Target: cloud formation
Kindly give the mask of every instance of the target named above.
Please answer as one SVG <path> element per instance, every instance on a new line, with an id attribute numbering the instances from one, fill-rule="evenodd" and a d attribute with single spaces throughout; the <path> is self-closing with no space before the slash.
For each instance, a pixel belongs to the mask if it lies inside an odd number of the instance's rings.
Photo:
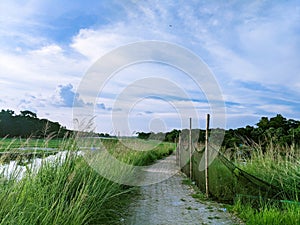
<path id="1" fill-rule="evenodd" d="M 185 99 L 168 89 L 167 98 L 180 102 L 183 108 L 185 100 L 192 102 L 200 115 L 208 110 L 204 93 L 180 71 L 159 64 L 135 65 L 123 69 L 108 82 L 96 100 L 82 99 L 76 93 L 76 89 L 86 71 L 100 56 L 122 45 L 143 40 L 156 40 L 174 43 L 189 49 L 202 58 L 212 70 L 222 90 L 227 109 L 228 127 L 233 127 L 256 123 L 260 116 L 273 116 L 278 113 L 291 118 L 299 119 L 300 79 L 299 73 L 300 69 L 299 57 L 300 47 L 300 7 L 298 1 L 279 2 L 275 1 L 232 1 L 228 2 L 210 1 L 150 1 L 77 1 L 71 5 L 64 1 L 32 1 L 1 1 L 0 6 L 0 107 L 16 110 L 28 108 L 48 115 L 64 124 L 71 120 L 71 108 L 74 102 L 77 107 L 97 102 L 96 109 L 108 118 L 113 109 L 114 102 L 123 89 L 133 82 L 146 77 L 162 77 L 171 81 L 186 91 L 190 98 Z M 147 104 L 141 104 L 138 113 L 146 118 L 165 115 L 172 119 L 175 114 L 170 113 L 170 109 L 156 102 L 156 107 L 165 112 L 159 112 L 149 108 Z M 168 126 L 172 127 L 177 121 L 168 119 Z M 112 129 L 108 122 L 103 129 L 108 131 Z M 132 92 L 133 97 L 138 97 L 141 92 Z M 159 83 L 151 85 L 162 89 Z M 121 112 L 119 108 L 114 110 Z"/>

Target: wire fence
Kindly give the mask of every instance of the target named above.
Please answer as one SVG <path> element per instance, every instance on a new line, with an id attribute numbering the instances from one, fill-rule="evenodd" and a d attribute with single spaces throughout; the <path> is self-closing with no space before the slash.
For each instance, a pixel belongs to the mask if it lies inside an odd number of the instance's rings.
<path id="1" fill-rule="evenodd" d="M 249 199 L 254 202 L 265 200 L 272 200 L 287 199 L 287 193 L 282 192 L 282 189 L 269 183 L 258 177 L 244 171 L 215 148 L 212 143 L 208 143 L 208 157 L 215 157 L 211 164 L 207 168 L 207 174 L 205 171 L 206 167 L 205 162 L 205 145 L 198 143 L 198 133 L 194 131 L 183 130 L 179 138 L 176 152 L 177 162 L 183 172 L 194 181 L 201 191 L 208 193 L 209 197 L 219 201 L 231 203 L 236 199 L 236 197 Z"/>

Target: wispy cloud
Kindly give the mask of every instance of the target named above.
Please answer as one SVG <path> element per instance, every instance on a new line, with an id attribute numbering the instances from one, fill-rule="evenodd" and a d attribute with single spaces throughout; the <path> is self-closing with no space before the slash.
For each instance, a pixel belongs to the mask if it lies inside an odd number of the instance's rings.
<path id="1" fill-rule="evenodd" d="M 263 115 L 269 116 L 279 113 L 299 119 L 300 77 L 299 51 L 300 6 L 298 1 L 277 2 L 273 1 L 233 1 L 227 2 L 211 1 L 207 2 L 197 1 L 181 1 L 177 2 L 156 0 L 152 1 L 77 1 L 70 5 L 63 1 L 12 1 L 4 1 L 0 3 L 0 79 L 1 98 L 0 105 L 3 108 L 23 109 L 27 107 L 55 119 L 54 115 L 62 121 L 71 121 L 71 102 L 77 99 L 77 106 L 96 102 L 96 108 L 109 120 L 109 114 L 113 112 L 114 103 L 127 88 L 132 90 L 125 96 L 124 107 L 115 107 L 120 114 L 128 102 L 148 97 L 147 104 L 140 102 L 135 111 L 150 120 L 156 117 L 164 118 L 170 124 L 178 124 L 175 113 L 158 99 L 150 104 L 150 96 L 157 96 L 187 111 L 192 104 L 200 114 L 209 110 L 205 94 L 188 75 L 169 66 L 158 64 L 132 65 L 119 71 L 111 77 L 100 91 L 99 96 L 91 96 L 87 99 L 77 95 L 77 87 L 88 68 L 102 55 L 125 44 L 145 40 L 158 40 L 170 42 L 186 47 L 202 58 L 212 70 L 221 88 L 225 101 L 229 126 L 241 126 L 249 122 L 254 123 L 256 119 Z M 137 82 L 150 77 L 156 78 L 143 84 Z M 126 57 L 131 57 L 139 52 L 131 51 Z M 109 123 L 104 126 L 107 131 L 112 129 Z M 154 82 L 161 78 L 171 82 Z M 205 86 L 205 78 L 200 85 Z M 188 96 L 183 96 L 179 89 Z M 122 59 L 116 59 L 112 64 Z M 96 81 L 93 86 L 98 87 Z M 134 129 L 138 128 L 137 122 Z"/>

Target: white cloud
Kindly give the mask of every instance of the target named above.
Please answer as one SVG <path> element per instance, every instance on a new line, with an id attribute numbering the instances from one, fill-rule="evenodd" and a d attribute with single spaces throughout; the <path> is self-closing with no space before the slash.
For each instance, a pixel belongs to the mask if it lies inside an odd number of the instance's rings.
<path id="1" fill-rule="evenodd" d="M 54 93 L 58 85 L 71 83 L 73 87 L 68 89 L 68 96 L 76 96 L 75 91 L 84 73 L 93 62 L 111 50 L 125 44 L 143 40 L 161 40 L 176 43 L 184 46 L 203 58 L 212 69 L 223 90 L 225 99 L 230 102 L 228 106 L 229 119 L 238 116 L 244 120 L 247 116 L 254 118 L 256 113 L 281 111 L 292 115 L 294 108 L 278 103 L 278 108 L 274 103 L 276 99 L 290 99 L 299 99 L 300 75 L 299 54 L 300 50 L 299 41 L 300 8 L 296 2 L 283 3 L 258 1 L 250 2 L 233 1 L 229 2 L 180 2 L 150 1 L 112 2 L 120 7 L 111 10 L 106 22 L 82 28 L 66 43 L 57 42 L 46 32 L 38 32 L 39 28 L 50 28 L 59 33 L 50 21 L 50 12 L 52 21 L 80 6 L 59 7 L 51 2 L 31 0 L 24 2 L 0 2 L 0 83 L 2 106 L 30 107 L 42 112 L 52 100 L 47 113 L 58 116 L 62 109 L 56 109 L 53 102 L 66 100 L 58 90 Z M 186 91 L 191 99 L 205 99 L 198 87 L 173 69 L 158 69 L 162 66 L 146 65 L 148 66 L 132 66 L 125 69 L 108 82 L 102 98 L 97 100 L 101 107 L 107 109 L 113 107 L 113 101 L 124 88 L 142 77 L 164 77 Z M 263 84 L 256 89 L 241 87 L 239 81 L 253 86 L 253 82 Z M 148 87 L 144 85 L 132 92 L 132 96 L 137 96 Z M 205 107 L 205 103 L 193 101 L 199 112 Z M 141 112 L 155 112 L 145 104 L 141 104 Z M 164 85 L 159 82 L 151 85 L 160 91 Z M 179 94 L 169 89 L 165 94 L 175 97 Z M 181 100 L 180 107 L 185 108 L 187 103 Z M 167 115 L 169 109 L 161 107 L 160 109 Z M 109 111 L 105 110 L 104 114 L 109 117 Z M 143 113 L 148 116 L 159 115 Z M 293 93 L 292 97 L 284 93 Z M 268 99 L 271 94 L 274 100 Z M 59 116 L 64 121 L 64 117 Z"/>
<path id="2" fill-rule="evenodd" d="M 194 37 L 194 46 L 197 50 L 199 54 L 206 58 L 214 70 L 217 76 L 225 81 L 234 79 L 239 80 L 261 82 L 267 84 L 285 84 L 293 86 L 294 82 L 300 80 L 298 72 L 300 68 L 297 58 L 299 50 L 299 37 L 298 33 L 299 27 L 299 8 L 290 7 L 285 7 L 284 4 L 270 4 L 255 1 L 257 2 L 241 2 L 223 3 L 217 4 L 213 3 L 209 3 L 204 7 L 199 6 L 195 8 L 189 4 L 182 8 L 181 18 L 183 23 L 191 29 L 187 29 L 189 38 Z M 235 11 L 238 5 L 239 13 Z M 198 9 L 200 13 L 195 13 Z M 219 23 L 215 24 L 216 19 Z"/>
<path id="3" fill-rule="evenodd" d="M 63 53 L 63 49 L 59 46 L 55 44 L 50 44 L 52 45 L 43 46 L 42 48 L 35 50 L 31 51 L 31 52 L 34 56 L 35 54 L 44 56 L 47 55 L 56 55 L 60 54 L 59 55 Z"/>
<path id="4" fill-rule="evenodd" d="M 81 30 L 80 34 L 74 38 L 72 47 L 90 59 L 97 59 L 99 54 L 103 54 L 112 49 L 123 44 L 142 39 L 146 36 L 150 39 L 159 37 L 160 40 L 174 40 L 178 43 L 191 48 L 199 55 L 203 55 L 213 67 L 216 75 L 224 91 L 224 95 L 227 100 L 238 104 L 230 107 L 236 109 L 236 113 L 245 111 L 251 102 L 257 102 L 252 105 L 253 109 L 247 115 L 255 112 L 255 105 L 266 104 L 262 98 L 270 93 L 241 89 L 236 86 L 226 84 L 241 80 L 262 83 L 267 87 L 271 85 L 280 85 L 284 82 L 293 85 L 298 78 L 295 74 L 299 65 L 296 61 L 297 57 L 291 57 L 298 54 L 293 47 L 293 43 L 283 39 L 286 34 L 294 35 L 292 28 L 298 25 L 295 20 L 276 18 L 272 13 L 267 11 L 266 14 L 272 14 L 269 20 L 265 20 L 260 14 L 266 5 L 257 2 L 241 4 L 242 8 L 237 16 L 232 4 L 226 4 L 225 10 L 220 11 L 221 6 L 212 3 L 205 8 L 186 5 L 170 14 L 171 5 L 155 2 L 151 8 L 146 4 L 140 4 L 133 10 L 128 10 L 128 15 L 132 20 L 128 22 L 115 24 L 98 30 Z M 109 90 L 118 91 L 121 86 L 109 85 Z M 172 32 L 171 34 L 168 25 L 163 27 L 163 24 L 173 24 Z M 180 20 L 180 33 L 176 28 L 176 24 Z M 142 21 L 145 32 L 140 34 Z M 129 73 L 123 83 L 130 81 Z M 178 80 L 181 87 L 186 83 Z M 174 13 L 177 14 L 178 19 L 174 20 Z M 288 73 L 288 76 L 283 76 L 284 72 Z M 275 112 L 281 108 L 273 108 Z M 282 59 L 289 59 L 289 63 Z M 171 23 L 167 18 L 173 19 Z M 274 62 L 282 62 L 275 65 Z M 231 109 L 229 113 L 235 113 Z M 146 29 L 145 26 L 154 30 Z M 278 24 L 281 28 L 277 29 Z M 163 7 L 165 10 L 160 11 Z"/>
<path id="5" fill-rule="evenodd" d="M 62 48 L 57 45 L 48 45 L 50 46 L 45 46 L 39 49 L 28 52 L 22 52 L 22 54 L 14 54 L 7 52 L 0 51 L 0 77 L 1 83 L 5 85 L 2 90 L 2 95 L 22 95 L 26 92 L 32 92 L 36 94 L 42 92 L 48 93 L 52 92 L 58 84 L 58 82 L 63 83 L 67 83 L 71 81 L 73 84 L 77 84 L 80 80 L 80 78 L 83 74 L 85 69 L 87 66 L 86 62 L 63 54 Z"/>
<path id="6" fill-rule="evenodd" d="M 111 50 L 117 47 L 135 40 L 137 40 L 132 37 L 126 36 L 119 34 L 120 30 L 123 30 L 123 25 L 121 24 L 111 29 L 104 30 L 82 29 L 80 30 L 78 35 L 74 37 L 73 41 L 71 45 L 72 48 L 88 58 L 92 62 L 93 62 L 106 53 Z"/>

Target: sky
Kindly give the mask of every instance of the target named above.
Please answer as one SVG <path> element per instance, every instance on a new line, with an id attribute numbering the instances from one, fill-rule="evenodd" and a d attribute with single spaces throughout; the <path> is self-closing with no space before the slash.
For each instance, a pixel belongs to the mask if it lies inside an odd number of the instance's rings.
<path id="1" fill-rule="evenodd" d="M 166 131 L 188 127 L 188 118 L 193 117 L 193 127 L 201 128 L 205 127 L 205 115 L 213 111 L 208 95 L 189 74 L 175 67 L 156 60 L 160 55 L 153 56 L 155 60 L 151 62 L 133 63 L 119 69 L 111 74 L 98 74 L 92 86 L 98 90 L 88 97 L 79 92 L 80 87 L 90 70 L 104 56 L 129 44 L 146 41 L 159 41 L 182 47 L 199 57 L 211 72 L 219 87 L 224 104 L 226 124 L 224 128 L 235 128 L 250 125 L 254 126 L 262 116 L 272 117 L 281 114 L 287 118 L 300 119 L 300 1 L 192 1 L 126 0 L 79 1 L 53 0 L 2 0 L 0 4 L 0 109 L 12 109 L 18 114 L 21 110 L 30 110 L 36 113 L 39 118 L 47 118 L 71 129 L 78 127 L 79 122 L 74 111 L 92 107 L 95 118 L 94 125 L 97 131 L 113 134 L 120 131 L 122 135 L 130 135 L 137 131 Z M 140 50 L 128 51 L 128 58 L 138 55 Z M 115 65 L 120 59 L 114 57 L 110 65 Z M 211 119 L 217 121 L 217 114 Z M 205 85 L 205 79 L 200 85 Z"/>

